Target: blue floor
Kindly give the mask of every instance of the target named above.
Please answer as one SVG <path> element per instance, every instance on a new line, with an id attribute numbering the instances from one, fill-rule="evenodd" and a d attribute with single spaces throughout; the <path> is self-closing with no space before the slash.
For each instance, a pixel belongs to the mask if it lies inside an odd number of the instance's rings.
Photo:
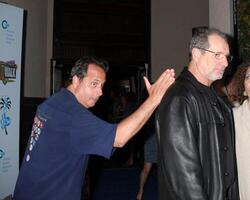
<path id="1" fill-rule="evenodd" d="M 98 179 L 93 196 L 93 200 L 135 200 L 137 191 L 138 190 L 140 169 L 137 167 L 130 168 L 124 168 L 104 169 Z M 153 169 L 145 186 L 143 200 L 158 200 L 157 191 L 157 174 L 156 169 Z"/>

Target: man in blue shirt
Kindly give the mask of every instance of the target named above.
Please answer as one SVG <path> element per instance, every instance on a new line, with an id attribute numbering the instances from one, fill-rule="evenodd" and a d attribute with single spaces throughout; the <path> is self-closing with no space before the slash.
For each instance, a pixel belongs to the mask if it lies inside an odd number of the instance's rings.
<path id="1" fill-rule="evenodd" d="M 142 105 L 132 114 L 117 124 L 111 124 L 104 121 L 92 114 L 88 109 L 94 106 L 102 94 L 102 89 L 106 80 L 107 64 L 103 60 L 91 57 L 84 57 L 76 62 L 71 72 L 71 83 L 66 89 L 62 89 L 57 93 L 49 98 L 38 107 L 34 121 L 30 138 L 27 147 L 16 185 L 14 196 L 14 200 L 58 200 L 67 199 L 80 200 L 81 196 L 81 190 L 88 162 L 89 155 L 99 155 L 108 158 L 111 156 L 114 147 L 123 147 L 130 138 L 134 136 L 145 123 L 159 104 L 166 90 L 174 81 L 174 70 L 166 70 L 152 86 L 146 77 L 144 77 L 145 82 L 149 95 Z"/>

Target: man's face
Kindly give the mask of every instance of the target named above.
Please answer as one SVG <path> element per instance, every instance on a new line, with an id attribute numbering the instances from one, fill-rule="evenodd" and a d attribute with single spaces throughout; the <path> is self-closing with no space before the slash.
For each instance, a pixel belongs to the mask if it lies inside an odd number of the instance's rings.
<path id="1" fill-rule="evenodd" d="M 219 36 L 214 34 L 215 35 L 210 35 L 208 38 L 209 48 L 203 54 L 201 53 L 197 63 L 198 70 L 200 73 L 203 79 L 207 81 L 209 85 L 216 80 L 221 79 L 228 64 L 227 56 L 229 55 L 229 47 L 227 43 L 224 39 Z"/>
<path id="2" fill-rule="evenodd" d="M 87 108 L 90 108 L 94 106 L 98 100 L 101 95 L 103 94 L 102 91 L 106 78 L 106 74 L 104 70 L 96 65 L 94 64 L 90 64 L 88 68 L 87 75 L 81 80 L 80 81 L 77 77 L 73 77 L 79 80 L 77 81 L 76 79 L 75 84 L 76 84 L 75 91 L 75 95 L 77 99 L 81 104 Z"/>
<path id="3" fill-rule="evenodd" d="M 250 78 L 249 80 L 250 74 L 250 68 L 249 66 L 246 72 L 245 77 L 246 77 L 244 83 L 244 87 L 247 94 L 248 98 L 250 98 Z"/>

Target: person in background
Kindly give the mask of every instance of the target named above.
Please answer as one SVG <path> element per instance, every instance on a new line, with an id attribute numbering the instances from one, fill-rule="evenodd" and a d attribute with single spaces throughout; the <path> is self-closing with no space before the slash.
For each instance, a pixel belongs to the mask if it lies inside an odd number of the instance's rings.
<path id="1" fill-rule="evenodd" d="M 217 94 L 232 108 L 239 105 L 239 103 L 235 95 L 237 91 L 236 85 L 236 81 L 233 75 L 229 75 L 222 79 L 216 81 L 212 84 Z"/>
<path id="2" fill-rule="evenodd" d="M 237 82 L 237 81 L 234 76 L 235 75 L 230 75 L 232 76 L 229 76 L 225 78 L 225 82 L 223 90 L 225 94 L 231 105 L 231 107 L 236 107 L 240 104 L 239 103 L 236 96 L 235 95 L 235 94 L 237 90 L 237 86 L 236 88 Z"/>
<path id="3" fill-rule="evenodd" d="M 89 155 L 99 155 L 108 158 L 111 156 L 115 146 L 119 148 L 124 146 L 128 140 L 136 134 L 146 122 L 159 104 L 165 92 L 174 80 L 174 71 L 169 69 L 162 73 L 155 83 L 151 85 L 146 77 L 144 77 L 145 82 L 149 95 L 137 110 L 117 124 L 112 124 L 102 120 L 91 113 L 88 109 L 94 106 L 98 100 L 102 95 L 102 91 L 106 78 L 106 73 L 108 69 L 107 63 L 104 60 L 92 57 L 83 57 L 76 62 L 71 71 L 70 84 L 66 89 L 62 89 L 38 106 L 31 133 L 14 192 L 14 200 L 59 200 L 68 199 L 80 200 L 82 187 L 88 162 Z"/>
<path id="4" fill-rule="evenodd" d="M 189 50 L 191 57 L 188 67 L 184 69 L 173 85 L 169 89 L 163 99 L 156 113 L 156 125 L 157 137 L 159 145 L 158 175 L 159 185 L 159 200 L 238 200 L 237 169 L 236 164 L 235 145 L 235 140 L 232 110 L 215 92 L 211 85 L 215 81 L 222 78 L 225 70 L 231 60 L 227 38 L 224 33 L 216 29 L 204 28 L 200 28 L 192 37 Z"/>
<path id="5" fill-rule="evenodd" d="M 122 119 L 130 115 L 135 109 L 136 111 L 137 105 L 136 94 L 133 92 L 128 92 L 121 96 L 121 114 L 120 119 Z M 123 149 L 125 152 L 126 161 L 125 162 L 125 166 L 126 166 L 130 167 L 134 165 L 135 149 L 136 142 L 136 138 L 134 137 L 125 145 Z"/>
<path id="6" fill-rule="evenodd" d="M 157 143 L 155 131 L 155 119 L 153 114 L 150 119 L 146 124 L 143 129 L 144 131 L 144 135 L 143 135 L 145 139 L 144 140 L 144 162 L 143 167 L 140 173 L 139 184 L 139 188 L 138 192 L 136 196 L 136 200 L 142 200 L 143 198 L 144 188 L 147 181 L 149 177 L 151 170 L 152 172 L 153 165 L 157 163 Z"/>
<path id="7" fill-rule="evenodd" d="M 240 107 L 234 107 L 233 110 L 235 126 L 236 142 L 236 154 L 238 170 L 239 187 L 240 199 L 243 200 L 249 200 L 250 198 L 250 145 L 249 147 L 250 141 L 250 62 L 246 62 L 239 67 L 238 68 L 234 76 L 237 81 L 237 92 L 235 95 L 240 103 Z"/>

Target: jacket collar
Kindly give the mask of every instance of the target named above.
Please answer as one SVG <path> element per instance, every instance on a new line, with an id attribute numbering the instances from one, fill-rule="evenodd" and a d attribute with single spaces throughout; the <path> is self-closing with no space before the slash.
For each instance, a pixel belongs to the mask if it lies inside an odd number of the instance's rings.
<path id="1" fill-rule="evenodd" d="M 211 103 L 211 104 L 215 105 L 217 104 L 218 96 L 215 91 L 213 87 L 210 87 L 203 84 L 198 81 L 193 74 L 189 71 L 187 67 L 185 67 L 181 73 L 179 77 L 182 79 L 189 81 L 200 93 L 206 93 L 206 96 L 207 94 L 209 99 Z"/>
<path id="2" fill-rule="evenodd" d="M 199 82 L 195 77 L 188 69 L 186 66 L 181 73 L 180 76 L 180 77 L 189 81 L 201 92 L 203 93 L 209 91 L 207 90 L 211 91 L 211 87 L 205 85 Z"/>

